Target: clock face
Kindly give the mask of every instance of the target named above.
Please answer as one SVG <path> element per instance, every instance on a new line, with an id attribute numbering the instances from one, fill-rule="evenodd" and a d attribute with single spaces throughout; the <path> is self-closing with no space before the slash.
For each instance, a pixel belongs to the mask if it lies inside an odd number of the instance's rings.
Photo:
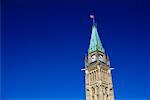
<path id="1" fill-rule="evenodd" d="M 96 60 L 96 55 L 93 55 L 91 58 L 91 62 L 95 62 Z"/>
<path id="2" fill-rule="evenodd" d="M 98 55 L 100 56 L 98 57 L 100 61 L 104 62 L 103 61 L 103 56 L 102 55 Z"/>

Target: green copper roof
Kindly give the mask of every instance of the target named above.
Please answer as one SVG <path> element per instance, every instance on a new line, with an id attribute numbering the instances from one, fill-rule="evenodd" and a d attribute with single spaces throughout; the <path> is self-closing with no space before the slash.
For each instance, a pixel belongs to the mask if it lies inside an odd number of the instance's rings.
<path id="1" fill-rule="evenodd" d="M 95 24 L 93 24 L 92 28 L 92 32 L 91 36 L 90 43 L 88 51 L 88 53 L 94 52 L 94 51 L 98 50 L 104 53 L 105 51 L 102 45 L 102 43 L 98 34 L 97 28 Z"/>

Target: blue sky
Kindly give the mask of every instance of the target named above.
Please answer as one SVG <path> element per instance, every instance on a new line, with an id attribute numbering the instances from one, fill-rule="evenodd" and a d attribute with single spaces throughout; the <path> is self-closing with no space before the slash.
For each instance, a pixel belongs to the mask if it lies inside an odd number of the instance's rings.
<path id="1" fill-rule="evenodd" d="M 95 14 L 98 27 L 99 34 L 102 40 L 105 49 L 110 57 L 111 65 L 116 68 L 112 73 L 116 100 L 142 100 L 150 98 L 149 93 L 150 88 L 149 85 L 150 81 L 149 72 L 150 61 L 149 57 L 150 45 L 150 29 L 149 31 L 150 23 L 150 16 L 149 12 L 150 8 L 150 3 L 147 1 L 134 0 L 120 1 L 102 0 L 98 2 L 97 0 L 81 1 L 66 1 L 30 0 L 7 0 L 2 3 L 2 49 L 1 47 L 2 55 L 2 72 L 1 76 L 2 96 L 1 94 L 3 100 L 50 100 L 85 100 L 84 79 L 84 73 L 80 69 L 84 67 L 84 57 L 88 49 L 91 32 L 92 21 L 88 18 L 90 14 Z"/>

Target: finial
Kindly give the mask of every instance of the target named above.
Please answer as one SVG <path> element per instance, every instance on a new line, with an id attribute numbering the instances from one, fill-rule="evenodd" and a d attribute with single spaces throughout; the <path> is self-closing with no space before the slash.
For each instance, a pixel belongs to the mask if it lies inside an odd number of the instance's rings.
<path id="1" fill-rule="evenodd" d="M 93 26 L 95 23 L 95 16 L 94 15 L 90 15 L 90 17 L 93 21 Z"/>

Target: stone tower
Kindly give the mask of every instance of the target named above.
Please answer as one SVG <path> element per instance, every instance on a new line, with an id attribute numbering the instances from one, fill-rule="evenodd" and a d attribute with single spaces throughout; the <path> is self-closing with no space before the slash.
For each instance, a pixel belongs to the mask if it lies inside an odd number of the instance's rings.
<path id="1" fill-rule="evenodd" d="M 98 34 L 97 27 L 97 26 L 94 20 L 94 16 L 90 17 L 93 19 L 92 31 L 88 53 L 87 57 L 85 57 L 85 76 L 86 100 L 114 100 L 114 93 L 112 81 L 111 71 L 110 67 L 110 63 L 109 58 L 104 49 L 102 43 Z"/>

